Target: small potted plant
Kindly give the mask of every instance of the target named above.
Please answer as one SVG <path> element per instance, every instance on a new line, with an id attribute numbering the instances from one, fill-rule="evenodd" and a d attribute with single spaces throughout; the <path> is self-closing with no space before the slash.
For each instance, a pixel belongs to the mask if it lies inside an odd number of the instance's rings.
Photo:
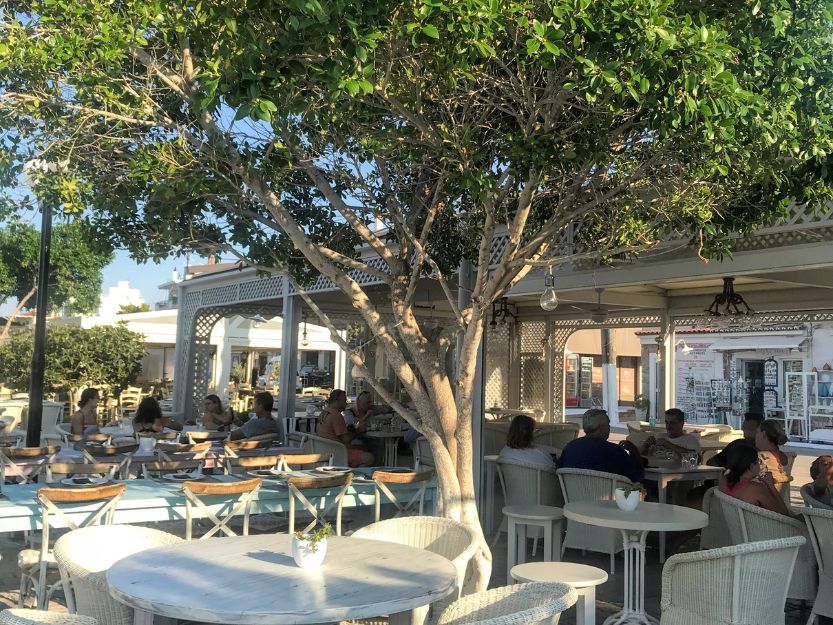
<path id="1" fill-rule="evenodd" d="M 614 492 L 614 499 L 617 506 L 624 511 L 634 511 L 643 497 L 645 490 L 642 484 L 638 484 L 625 485 L 617 487 Z"/>
<path id="2" fill-rule="evenodd" d="M 327 548 L 327 538 L 331 535 L 332 527 L 328 522 L 327 524 L 311 532 L 296 531 L 292 536 L 291 542 L 292 548 L 292 555 L 297 565 L 302 568 L 306 569 L 317 570 L 323 562 Z"/>

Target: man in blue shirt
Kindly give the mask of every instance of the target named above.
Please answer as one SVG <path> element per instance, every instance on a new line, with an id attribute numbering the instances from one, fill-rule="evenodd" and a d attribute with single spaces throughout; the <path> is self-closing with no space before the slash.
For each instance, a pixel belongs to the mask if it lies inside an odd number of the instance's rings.
<path id="1" fill-rule="evenodd" d="M 585 435 L 570 442 L 565 446 L 558 461 L 558 468 L 574 468 L 601 471 L 622 475 L 635 482 L 643 478 L 643 469 L 641 458 L 631 456 L 622 446 L 607 441 L 610 434 L 610 422 L 606 411 L 601 409 L 590 409 L 583 414 L 582 425 Z"/>

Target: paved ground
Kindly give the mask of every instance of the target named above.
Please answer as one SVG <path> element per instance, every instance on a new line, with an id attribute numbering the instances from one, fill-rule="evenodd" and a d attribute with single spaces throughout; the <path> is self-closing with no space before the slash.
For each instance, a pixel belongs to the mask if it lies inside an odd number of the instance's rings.
<path id="1" fill-rule="evenodd" d="M 5 536 L 0 542 L 0 607 L 16 606 L 18 597 L 19 577 L 16 560 L 22 536 Z M 597 622 L 601 623 L 607 617 L 620 609 L 623 593 L 622 558 L 620 554 L 616 562 L 616 573 L 610 576 L 606 583 L 597 588 Z M 658 561 L 656 544 L 649 538 L 646 575 L 646 608 L 651 615 L 659 616 L 661 566 Z M 507 551 L 506 534 L 501 534 L 495 541 L 493 547 L 493 571 L 490 586 L 500 586 L 506 584 L 506 558 Z M 800 505 L 797 495 L 797 486 L 809 480 L 809 463 L 818 455 L 814 450 L 804 451 L 798 457 L 794 470 L 796 477 L 793 492 L 794 505 Z M 582 553 L 577 550 L 567 550 L 564 560 L 587 564 L 608 570 L 610 560 L 606 554 Z M 371 521 L 370 510 L 352 510 L 348 513 L 351 519 L 349 528 L 354 529 Z M 669 544 L 680 543 L 676 548 L 677 552 L 697 550 L 698 536 L 681 537 L 676 540 L 672 539 Z M 787 613 L 787 625 L 805 624 L 807 616 L 795 608 Z M 560 624 L 575 625 L 575 613 L 572 609 L 563 615 Z M 527 561 L 541 560 L 541 551 L 535 556 L 531 555 L 532 541 L 529 541 Z M 184 528 L 168 523 L 163 529 L 181 534 Z M 53 602 L 49 609 L 66 610 L 61 604 Z M 273 524 L 268 531 L 276 531 Z"/>

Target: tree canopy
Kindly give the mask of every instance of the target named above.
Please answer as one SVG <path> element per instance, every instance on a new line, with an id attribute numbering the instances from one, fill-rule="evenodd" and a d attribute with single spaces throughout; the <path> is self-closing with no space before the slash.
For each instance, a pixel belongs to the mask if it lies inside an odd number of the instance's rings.
<path id="1" fill-rule="evenodd" d="M 49 294 L 50 312 L 63 309 L 69 314 L 87 313 L 98 309 L 101 289 L 103 268 L 113 260 L 112 250 L 97 243 L 90 228 L 80 221 L 64 223 L 56 224 L 52 232 Z M 31 308 L 34 303 L 39 263 L 40 232 L 29 223 L 13 219 L 0 227 L 0 305 L 12 297 L 18 301 L 14 314 L 23 309 Z"/>
<path id="2" fill-rule="evenodd" d="M 364 319 L 377 350 L 382 350 L 414 406 L 403 405 L 364 369 L 364 352 L 332 334 L 377 392 L 427 437 L 435 456 L 445 512 L 476 527 L 472 474 L 471 404 L 477 351 L 490 305 L 537 265 L 626 259 L 669 238 L 690 243 L 704 256 L 722 256 L 735 237 L 783 217 L 792 201 L 819 207 L 830 195 L 832 69 L 829 1 L 729 0 L 715 3 L 663 0 L 424 0 L 412 2 L 290 0 L 233 0 L 225 2 L 138 0 L 9 0 L 0 46 L 0 128 L 5 129 L 0 176 L 12 179 L 31 156 L 68 164 L 43 176 L 34 190 L 43 200 L 84 214 L 103 236 L 142 259 L 193 250 L 234 255 L 266 271 L 288 272 L 299 288 L 316 273 L 328 277 Z M 425 336 L 415 304 L 422 280 L 432 281 L 445 295 L 449 321 L 438 335 Z M 475 269 L 467 299 L 458 304 L 454 273 L 465 259 Z M 299 293 L 325 326 L 333 322 L 301 288 Z M 362 286 L 358 270 L 382 286 L 384 298 Z M 457 371 L 447 368 L 445 354 L 458 344 Z"/>
<path id="3" fill-rule="evenodd" d="M 115 394 L 133 382 L 141 371 L 141 361 L 146 351 L 143 335 L 128 330 L 124 324 L 113 326 L 97 326 L 87 329 L 74 325 L 60 325 L 50 324 L 47 334 L 47 356 L 43 390 L 50 392 L 64 391 L 73 396 L 78 389 L 88 386 L 108 386 Z M 28 389 L 33 345 L 33 337 L 30 331 L 13 333 L 8 340 L 0 345 L 0 378 L 11 388 Z"/>

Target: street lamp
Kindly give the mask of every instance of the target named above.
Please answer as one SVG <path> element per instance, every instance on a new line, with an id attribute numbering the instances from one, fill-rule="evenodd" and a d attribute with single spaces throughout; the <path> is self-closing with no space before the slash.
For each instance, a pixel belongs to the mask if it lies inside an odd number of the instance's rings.
<path id="1" fill-rule="evenodd" d="M 30 380 L 26 445 L 30 447 L 40 447 L 43 409 L 43 384 L 45 367 L 46 335 L 46 317 L 48 306 L 48 289 L 50 264 L 52 214 L 51 207 L 47 204 L 41 203 L 42 217 L 36 303 L 36 316 Z M 50 162 L 40 159 L 34 159 L 24 164 L 23 179 L 30 188 L 36 184 L 38 174 L 53 173 L 66 167 L 66 162 L 58 163 Z"/>

